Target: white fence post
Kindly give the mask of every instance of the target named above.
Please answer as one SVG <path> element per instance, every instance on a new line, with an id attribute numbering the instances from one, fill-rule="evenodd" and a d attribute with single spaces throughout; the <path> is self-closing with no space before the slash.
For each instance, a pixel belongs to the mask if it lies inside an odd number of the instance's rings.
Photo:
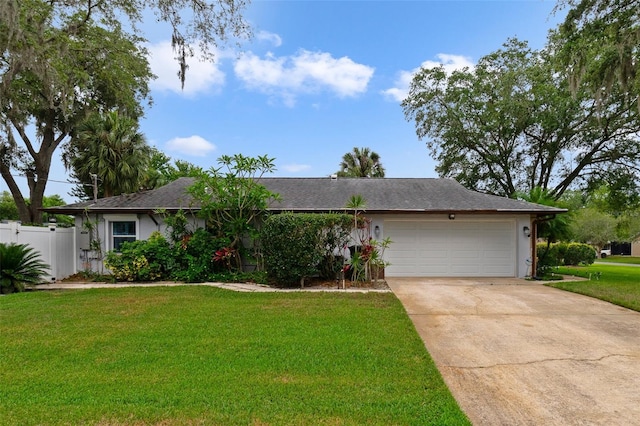
<path id="1" fill-rule="evenodd" d="M 54 218 L 54 221 L 50 222 L 48 227 L 49 233 L 48 232 L 49 238 L 49 256 L 50 274 L 52 281 L 56 281 L 57 275 L 57 261 L 56 238 L 56 223 Z"/>

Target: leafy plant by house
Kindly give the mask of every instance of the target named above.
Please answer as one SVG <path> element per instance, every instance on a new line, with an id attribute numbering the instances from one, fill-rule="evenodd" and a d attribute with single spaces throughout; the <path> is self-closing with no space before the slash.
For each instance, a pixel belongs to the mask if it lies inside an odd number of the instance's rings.
<path id="1" fill-rule="evenodd" d="M 232 248 L 228 247 L 223 247 L 215 252 L 213 257 L 213 261 L 224 265 L 228 271 L 232 271 L 232 266 L 231 262 L 235 255 L 236 250 Z"/>
<path id="2" fill-rule="evenodd" d="M 156 281 L 167 277 L 172 268 L 176 263 L 172 253 L 171 248 L 168 243 L 160 233 L 154 232 L 147 241 L 142 241 L 124 242 L 120 248 L 120 252 L 110 251 L 106 254 L 105 265 L 112 273 L 117 280 L 126 281 Z"/>
<path id="3" fill-rule="evenodd" d="M 223 156 L 218 159 L 220 167 L 211 169 L 197 178 L 195 183 L 187 191 L 198 201 L 200 206 L 199 215 L 206 220 L 207 229 L 219 238 L 230 238 L 229 248 L 235 249 L 233 261 L 233 266 L 239 271 L 243 270 L 242 256 L 254 255 L 245 246 L 246 238 L 252 243 L 259 235 L 257 226 L 267 215 L 267 209 L 270 202 L 278 199 L 278 195 L 266 189 L 264 185 L 260 184 L 260 178 L 266 173 L 272 172 L 275 168 L 274 159 L 266 156 L 248 157 L 238 154 L 231 156 Z"/>
<path id="4" fill-rule="evenodd" d="M 352 217 L 345 214 L 302 214 L 285 213 L 269 217 L 262 226 L 261 233 L 265 269 L 271 279 L 282 285 L 293 285 L 297 283 L 303 283 L 305 278 L 320 275 L 321 268 L 327 271 L 339 271 L 342 264 L 342 258 L 339 254 L 347 246 L 352 225 Z M 323 262 L 329 259 L 333 260 L 332 265 L 322 267 Z M 330 279 L 336 279 L 334 274 Z"/>
<path id="5" fill-rule="evenodd" d="M 42 282 L 44 274 L 46 276 L 46 270 L 49 266 L 40 260 L 40 254 L 31 247 L 24 244 L 18 244 L 12 243 L 8 244 L 0 243 L 0 293 L 5 294 L 24 291 L 27 284 L 38 284 Z"/>
<path id="6" fill-rule="evenodd" d="M 154 232 L 149 239 L 123 243 L 119 252 L 109 251 L 105 258 L 105 265 L 111 272 L 116 280 L 127 281 L 145 281 L 174 280 L 186 282 L 203 282 L 211 279 L 221 272 L 229 272 L 228 268 L 215 261 L 216 252 L 229 245 L 229 239 L 223 238 L 216 238 L 204 229 L 200 228 L 191 234 L 185 235 L 181 241 L 172 244 L 158 232 Z"/>
<path id="7" fill-rule="evenodd" d="M 176 256 L 177 267 L 171 272 L 170 277 L 177 280 L 187 282 L 201 282 L 209 280 L 214 274 L 227 270 L 224 266 L 214 260 L 216 251 L 221 249 L 230 245 L 230 239 L 223 237 L 217 237 L 206 230 L 202 228 L 197 228 L 194 233 L 188 235 L 182 240 L 180 244 L 175 244 L 173 252 Z"/>
<path id="8" fill-rule="evenodd" d="M 353 243 L 353 248 L 350 258 L 343 268 L 343 272 L 349 274 L 353 281 L 369 281 L 373 280 L 377 282 L 380 272 L 391 263 L 384 261 L 384 251 L 393 242 L 388 238 L 382 241 L 374 240 L 371 235 L 371 219 L 363 215 L 362 211 L 366 205 L 366 201 L 361 195 L 357 194 L 350 197 L 345 207 L 353 210 L 353 224 L 354 228 L 352 233 Z"/>
<path id="9" fill-rule="evenodd" d="M 392 244 L 392 240 L 388 237 L 380 241 L 376 240 L 371 240 L 371 242 L 373 249 L 370 254 L 369 259 L 370 276 L 373 281 L 376 282 L 379 280 L 380 271 L 384 271 L 384 269 L 392 263 L 385 260 L 384 255 L 385 250 Z"/>
<path id="10" fill-rule="evenodd" d="M 85 273 L 93 272 L 92 261 L 95 260 L 99 263 L 99 273 L 104 274 L 103 262 L 104 254 L 102 247 L 102 240 L 99 233 L 98 220 L 97 215 L 93 220 L 90 216 L 89 212 L 86 209 L 83 214 L 82 226 L 84 231 L 88 233 L 89 237 L 89 252 L 84 252 L 84 262 L 83 269 Z"/>
<path id="11" fill-rule="evenodd" d="M 189 221 L 184 211 L 181 209 L 172 214 L 169 214 L 164 211 L 157 211 L 157 213 L 162 214 L 166 228 L 166 233 L 169 240 L 170 244 L 181 242 L 188 236 L 192 235 L 194 231 L 190 226 Z"/>

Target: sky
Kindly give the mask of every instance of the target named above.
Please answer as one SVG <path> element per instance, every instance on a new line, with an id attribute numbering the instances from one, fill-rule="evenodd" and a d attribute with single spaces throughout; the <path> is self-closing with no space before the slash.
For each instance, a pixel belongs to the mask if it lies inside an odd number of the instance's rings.
<path id="1" fill-rule="evenodd" d="M 482 57 L 498 49 L 511 37 L 527 40 L 532 48 L 543 48 L 549 30 L 555 28 L 561 17 L 552 13 L 555 2 L 547 0 L 463 1 L 353 1 L 253 0 L 244 15 L 252 26 L 254 37 L 238 46 L 232 44 L 217 51 L 214 63 L 191 60 L 183 90 L 177 78 L 178 67 L 170 47 L 170 31 L 165 25 L 145 23 L 152 71 L 159 77 L 151 83 L 153 103 L 140 123 L 140 129 L 148 141 L 173 159 L 185 160 L 207 169 L 217 166 L 217 159 L 222 155 L 268 156 L 274 159 L 277 169 L 270 177 L 326 177 L 338 171 L 342 156 L 356 147 L 368 147 L 379 155 L 387 177 L 396 178 L 438 177 L 425 140 L 418 140 L 413 122 L 406 121 L 400 102 L 406 94 L 411 76 L 422 66 L 431 67 L 441 63 L 448 69 L 472 66 Z M 73 187 L 60 160 L 55 158 L 46 195 L 59 194 L 68 202 L 76 201 L 68 194 Z M 9 190 L 2 180 L 0 190 Z"/>

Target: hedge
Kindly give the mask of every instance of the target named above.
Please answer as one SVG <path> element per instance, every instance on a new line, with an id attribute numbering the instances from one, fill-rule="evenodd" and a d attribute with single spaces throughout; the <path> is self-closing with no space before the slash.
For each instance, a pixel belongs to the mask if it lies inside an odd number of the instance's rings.
<path id="1" fill-rule="evenodd" d="M 269 278 L 281 285 L 290 286 L 296 284 L 309 277 L 320 276 L 327 278 L 335 278 L 335 274 L 342 268 L 343 259 L 339 254 L 348 243 L 353 225 L 353 219 L 351 215 L 334 213 L 322 214 L 302 213 L 304 214 L 285 213 L 271 216 L 265 221 L 261 229 L 260 236 L 262 247 L 264 266 Z"/>
<path id="2" fill-rule="evenodd" d="M 537 246 L 538 268 L 561 266 L 566 265 L 592 264 L 596 258 L 596 252 L 591 245 L 580 243 L 566 243 L 562 242 L 551 244 L 547 251 L 547 244 L 540 244 Z"/>

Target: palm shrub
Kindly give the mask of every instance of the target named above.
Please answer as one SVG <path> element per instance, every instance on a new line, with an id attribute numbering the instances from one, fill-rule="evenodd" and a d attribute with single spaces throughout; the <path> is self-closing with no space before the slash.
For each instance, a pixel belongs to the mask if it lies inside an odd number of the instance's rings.
<path id="1" fill-rule="evenodd" d="M 25 244 L 18 244 L 12 243 L 8 244 L 0 243 L 0 293 L 5 294 L 24 291 L 26 284 L 40 284 L 43 280 L 43 276 L 47 274 L 48 265 L 39 259 L 40 253 Z"/>

